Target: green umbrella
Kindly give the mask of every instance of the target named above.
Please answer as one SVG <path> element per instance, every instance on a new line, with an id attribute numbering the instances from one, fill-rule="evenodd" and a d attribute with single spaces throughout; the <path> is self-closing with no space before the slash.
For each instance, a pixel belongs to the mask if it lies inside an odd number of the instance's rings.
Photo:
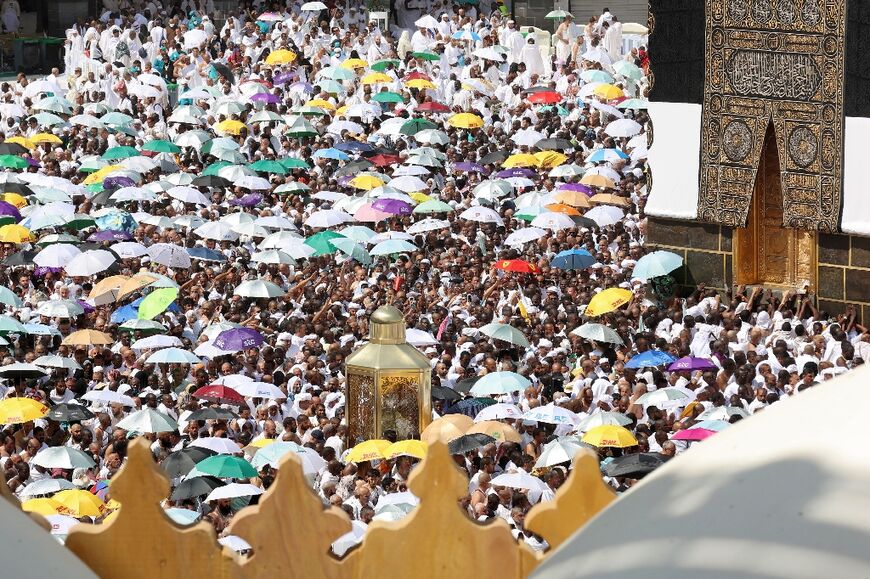
<path id="1" fill-rule="evenodd" d="M 421 130 L 434 129 L 438 128 L 436 124 L 426 119 L 420 118 L 414 118 L 404 123 L 400 129 L 400 133 L 410 136 L 412 136 Z"/>
<path id="2" fill-rule="evenodd" d="M 117 147 L 113 147 L 107 150 L 101 157 L 102 159 L 109 160 L 118 160 L 141 155 L 142 154 L 133 147 L 125 146 L 119 146 Z"/>
<path id="3" fill-rule="evenodd" d="M 153 291 L 140 302 L 138 311 L 137 318 L 143 320 L 150 320 L 163 312 L 178 296 L 178 289 L 170 287 L 158 289 Z"/>
<path id="4" fill-rule="evenodd" d="M 288 157 L 282 159 L 278 161 L 281 165 L 287 169 L 306 169 L 311 168 L 304 160 L 292 157 Z"/>
<path id="5" fill-rule="evenodd" d="M 4 335 L 10 333 L 19 333 L 23 334 L 27 331 L 22 324 L 17 320 L 5 315 L 0 315 L 0 334 Z"/>
<path id="6" fill-rule="evenodd" d="M 253 170 L 259 172 L 280 174 L 283 175 L 287 173 L 287 169 L 280 162 L 272 160 L 267 160 L 263 159 L 250 164 L 249 167 Z"/>
<path id="7" fill-rule="evenodd" d="M 331 254 L 333 253 L 338 249 L 329 241 L 332 239 L 341 238 L 345 238 L 344 236 L 333 231 L 326 230 L 318 233 L 305 240 L 304 244 L 305 244 L 315 249 L 314 257 Z"/>
<path id="8" fill-rule="evenodd" d="M 126 125 L 133 121 L 132 117 L 123 113 L 114 111 L 104 114 L 100 119 L 104 124 L 119 125 Z"/>
<path id="9" fill-rule="evenodd" d="M 145 144 L 142 148 L 143 151 L 148 151 L 162 153 L 178 153 L 182 150 L 180 147 L 169 141 L 163 140 L 152 140 Z"/>
<path id="10" fill-rule="evenodd" d="M 559 116 L 566 116 L 569 114 L 568 110 L 561 106 L 545 105 L 538 110 L 541 112 L 547 112 L 555 110 Z"/>
<path id="11" fill-rule="evenodd" d="M 624 60 L 622 61 L 618 61 L 613 64 L 613 68 L 616 73 L 632 80 L 639 81 L 643 76 L 643 71 L 633 63 Z"/>
<path id="12" fill-rule="evenodd" d="M 95 226 L 95 220 L 91 216 L 84 214 L 76 214 L 66 222 L 65 226 L 73 229 L 80 230 Z"/>
<path id="13" fill-rule="evenodd" d="M 443 201 L 437 200 L 429 200 L 418 205 L 413 209 L 413 213 L 417 214 L 440 213 L 452 212 L 455 209 Z"/>
<path id="14" fill-rule="evenodd" d="M 431 52 L 425 51 L 421 51 L 419 52 L 412 52 L 413 57 L 429 61 L 439 61 L 441 57 L 437 54 Z"/>
<path id="15" fill-rule="evenodd" d="M 13 307 L 18 308 L 22 306 L 22 300 L 13 292 L 9 289 L 5 287 L 0 287 L 0 303 L 2 303 Z"/>
<path id="16" fill-rule="evenodd" d="M 336 81 L 329 79 L 322 79 L 315 84 L 318 86 L 325 92 L 332 94 L 339 94 L 345 92 L 344 88 L 341 84 Z"/>
<path id="17" fill-rule="evenodd" d="M 393 65 L 391 66 L 398 67 L 401 61 L 392 59 L 383 59 L 374 62 L 370 66 L 371 69 L 380 72 L 384 72 L 388 66 Z"/>
<path id="18" fill-rule="evenodd" d="M 312 116 L 327 116 L 329 113 L 324 109 L 320 107 L 314 106 L 307 106 L 303 106 L 295 107 L 292 111 L 293 114 L 305 116 L 305 115 Z"/>
<path id="19" fill-rule="evenodd" d="M 225 161 L 218 161 L 208 166 L 203 170 L 202 175 L 209 176 L 217 176 L 219 171 L 223 168 L 232 165 L 232 163 Z"/>
<path id="20" fill-rule="evenodd" d="M 8 168 L 20 169 L 27 168 L 29 165 L 26 159 L 22 157 L 17 156 L 13 155 L 0 155 L 0 166 Z"/>
<path id="21" fill-rule="evenodd" d="M 388 91 L 384 91 L 376 94 L 371 99 L 380 103 L 400 103 L 405 102 L 403 98 L 400 94 L 393 92 Z"/>
<path id="22" fill-rule="evenodd" d="M 521 209 L 514 214 L 515 218 L 530 222 L 536 217 L 542 213 L 548 212 L 549 210 L 543 207 L 539 206 L 532 206 Z"/>
<path id="23" fill-rule="evenodd" d="M 84 188 L 88 191 L 92 193 L 99 193 L 103 191 L 104 189 L 102 183 L 95 183 L 88 185 Z"/>
<path id="24" fill-rule="evenodd" d="M 300 138 L 316 136 L 318 133 L 311 124 L 302 117 L 297 117 L 288 127 L 285 134 L 291 137 Z"/>
<path id="25" fill-rule="evenodd" d="M 248 478 L 257 476 L 257 471 L 252 465 L 242 458 L 230 455 L 216 455 L 207 458 L 197 463 L 195 468 L 200 472 L 213 475 L 219 478 Z"/>
<path id="26" fill-rule="evenodd" d="M 352 259 L 364 265 L 368 265 L 372 263 L 372 258 L 368 251 L 358 243 L 352 239 L 343 239 L 335 238 L 328 242 L 342 252 L 347 255 Z"/>

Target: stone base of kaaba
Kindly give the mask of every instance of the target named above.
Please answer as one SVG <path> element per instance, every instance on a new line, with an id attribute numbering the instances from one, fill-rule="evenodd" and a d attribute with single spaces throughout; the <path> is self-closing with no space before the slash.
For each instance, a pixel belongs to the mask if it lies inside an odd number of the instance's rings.
<path id="1" fill-rule="evenodd" d="M 730 227 L 689 221 L 649 217 L 647 225 L 647 249 L 661 249 L 674 252 L 684 257 L 684 266 L 673 274 L 679 284 L 681 295 L 690 293 L 702 282 L 708 287 L 723 290 L 735 286 L 733 241 L 734 230 Z M 818 236 L 816 278 L 811 290 L 816 299 L 817 307 L 832 315 L 843 313 L 848 305 L 856 305 L 859 321 L 870 320 L 870 238 L 851 235 L 821 234 Z"/>

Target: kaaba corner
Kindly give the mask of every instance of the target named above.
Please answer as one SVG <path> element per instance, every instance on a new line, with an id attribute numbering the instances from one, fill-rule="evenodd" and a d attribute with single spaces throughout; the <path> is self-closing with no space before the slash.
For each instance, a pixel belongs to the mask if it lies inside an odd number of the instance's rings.
<path id="1" fill-rule="evenodd" d="M 785 290 L 807 290 L 817 297 L 819 307 L 833 314 L 843 311 L 850 303 L 858 306 L 860 318 L 870 320 L 870 164 L 863 158 L 870 149 L 870 58 L 870 2 L 855 0 L 650 0 L 650 147 L 648 163 L 650 193 L 646 204 L 648 244 L 681 253 L 686 264 L 677 274 L 679 284 L 690 287 L 702 282 L 722 290 L 736 284 L 759 285 Z"/>

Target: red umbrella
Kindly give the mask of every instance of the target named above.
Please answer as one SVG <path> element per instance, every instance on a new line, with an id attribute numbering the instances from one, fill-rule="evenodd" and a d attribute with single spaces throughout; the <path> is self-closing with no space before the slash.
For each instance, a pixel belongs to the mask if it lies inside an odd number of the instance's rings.
<path id="1" fill-rule="evenodd" d="M 423 103 L 417 107 L 417 110 L 423 112 L 442 113 L 449 112 L 451 109 L 447 106 L 437 102 L 429 101 Z"/>
<path id="2" fill-rule="evenodd" d="M 717 433 L 716 431 L 703 428 L 697 427 L 678 431 L 672 438 L 673 440 L 696 441 L 701 441 Z"/>
<path id="3" fill-rule="evenodd" d="M 372 163 L 377 166 L 382 167 L 401 162 L 401 158 L 397 155 L 379 154 L 367 159 Z"/>
<path id="4" fill-rule="evenodd" d="M 500 270 L 531 274 L 540 272 L 539 268 L 535 265 L 523 260 L 503 260 L 495 263 L 493 267 Z"/>
<path id="5" fill-rule="evenodd" d="M 245 404 L 244 397 L 235 390 L 226 386 L 219 384 L 213 384 L 197 389 L 192 396 L 221 404 L 227 404 L 240 405 Z"/>
<path id="6" fill-rule="evenodd" d="M 562 96 L 558 93 L 554 91 L 540 91 L 542 92 L 537 92 L 527 97 L 527 100 L 532 103 L 539 104 L 554 104 L 559 102 L 562 100 Z"/>
<path id="7" fill-rule="evenodd" d="M 407 82 L 408 81 L 418 79 L 423 79 L 428 81 L 432 81 L 431 77 L 421 72 L 412 72 L 405 76 L 403 80 Z"/>

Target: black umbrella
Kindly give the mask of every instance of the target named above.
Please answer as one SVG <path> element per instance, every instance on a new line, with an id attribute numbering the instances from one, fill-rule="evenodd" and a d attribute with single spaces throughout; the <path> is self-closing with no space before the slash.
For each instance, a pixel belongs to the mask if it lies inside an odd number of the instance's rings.
<path id="1" fill-rule="evenodd" d="M 110 198 L 115 191 L 111 189 L 105 189 L 94 195 L 91 199 L 91 203 L 94 205 L 99 205 L 114 206 L 116 202 Z"/>
<path id="2" fill-rule="evenodd" d="M 449 442 L 448 447 L 450 454 L 464 454 L 496 441 L 496 438 L 480 433 L 474 433 L 461 436 Z"/>
<path id="3" fill-rule="evenodd" d="M 527 89 L 523 92 L 528 95 L 540 92 L 548 92 L 554 90 L 547 86 L 540 85 L 536 85 Z"/>
<path id="4" fill-rule="evenodd" d="M 4 142 L 0 144 L 0 155 L 18 155 L 23 154 L 29 151 L 23 146 L 17 143 L 12 143 Z"/>
<path id="5" fill-rule="evenodd" d="M 13 378 L 41 378 L 46 376 L 49 374 L 40 368 L 34 365 L 25 363 L 15 363 L 0 368 L 0 377 L 8 379 Z"/>
<path id="6" fill-rule="evenodd" d="M 231 420 L 237 418 L 238 415 L 229 410 L 221 408 L 208 407 L 197 410 L 191 413 L 186 419 L 188 422 L 192 421 L 207 420 Z"/>
<path id="7" fill-rule="evenodd" d="M 46 415 L 46 417 L 57 422 L 69 422 L 86 420 L 94 417 L 94 414 L 88 409 L 83 406 L 76 404 L 61 403 L 51 408 Z"/>
<path id="8" fill-rule="evenodd" d="M 37 255 L 38 251 L 22 250 L 11 255 L 3 260 L 3 264 L 8 266 L 15 267 L 29 265 L 33 265 L 33 258 Z"/>
<path id="9" fill-rule="evenodd" d="M 500 163 L 507 159 L 510 155 L 510 152 L 506 150 L 500 150 L 498 151 L 492 152 L 485 155 L 479 160 L 479 163 L 484 165 L 489 164 L 495 164 Z"/>
<path id="10" fill-rule="evenodd" d="M 452 402 L 459 400 L 461 398 L 460 394 L 453 390 L 449 388 L 436 386 L 437 387 L 433 387 L 431 392 L 432 398 L 445 401 Z"/>
<path id="11" fill-rule="evenodd" d="M 340 177 L 354 175 L 375 165 L 372 163 L 364 159 L 360 159 L 349 163 L 339 169 L 334 173 L 336 177 Z"/>
<path id="12" fill-rule="evenodd" d="M 598 224 L 593 220 L 589 218 L 582 216 L 571 216 L 572 221 L 573 220 L 577 227 L 584 227 L 590 229 L 595 229 L 599 228 Z"/>
<path id="13" fill-rule="evenodd" d="M 468 394 L 473 385 L 481 378 L 478 376 L 473 376 L 475 377 L 466 378 L 457 382 L 452 389 L 463 394 Z"/>
<path id="14" fill-rule="evenodd" d="M 535 143 L 535 147 L 544 150 L 563 150 L 572 149 L 573 145 L 568 140 L 559 138 L 545 138 L 547 139 L 542 139 Z"/>
<path id="15" fill-rule="evenodd" d="M 222 63 L 218 62 L 211 62 L 212 66 L 218 74 L 229 80 L 231 84 L 235 84 L 235 77 L 233 73 L 230 68 L 226 65 Z"/>
<path id="16" fill-rule="evenodd" d="M 669 458 L 659 453 L 637 453 L 635 454 L 630 454 L 615 458 L 603 467 L 603 470 L 606 475 L 612 477 L 622 477 L 634 479 L 638 479 L 642 478 L 665 463 Z"/>
<path id="17" fill-rule="evenodd" d="M 170 498 L 177 501 L 209 494 L 214 489 L 226 485 L 219 479 L 212 476 L 204 476 L 188 479 L 180 483 L 173 491 Z"/>
<path id="18" fill-rule="evenodd" d="M 374 156 L 381 155 L 398 156 L 399 152 L 393 149 L 386 148 L 382 147 L 372 147 L 371 149 L 367 150 L 361 152 L 361 156 L 367 158 L 376 157 Z"/>
<path id="19" fill-rule="evenodd" d="M 483 409 L 497 402 L 491 398 L 469 398 L 460 401 L 444 410 L 446 414 L 463 414 L 473 418 Z"/>
<path id="20" fill-rule="evenodd" d="M 188 474 L 195 466 L 199 462 L 217 453 L 210 449 L 198 447 L 188 447 L 182 450 L 174 452 L 167 456 L 163 461 L 161 465 L 171 477 L 179 477 Z"/>
<path id="21" fill-rule="evenodd" d="M 232 182 L 222 177 L 214 175 L 202 175 L 192 179 L 191 185 L 197 187 L 205 187 L 220 188 L 232 186 Z"/>
<path id="22" fill-rule="evenodd" d="M 8 192 L 17 193 L 23 196 L 32 195 L 33 191 L 29 187 L 29 186 L 23 183 L 12 183 L 8 182 L 1 185 L 3 192 Z"/>

